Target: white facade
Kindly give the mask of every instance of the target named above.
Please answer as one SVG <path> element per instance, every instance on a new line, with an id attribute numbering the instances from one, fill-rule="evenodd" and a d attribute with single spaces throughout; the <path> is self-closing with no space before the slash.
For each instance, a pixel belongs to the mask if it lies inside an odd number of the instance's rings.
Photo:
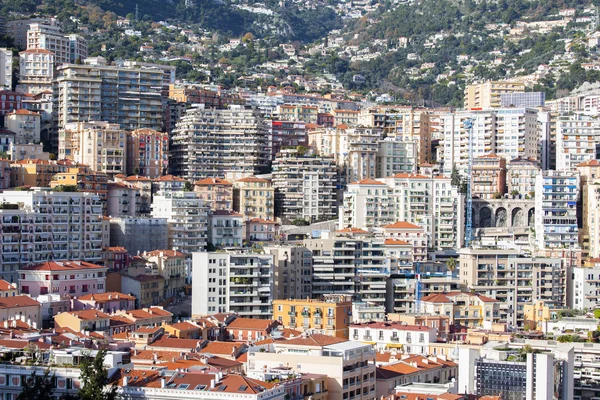
<path id="1" fill-rule="evenodd" d="M 192 258 L 192 316 L 205 316 L 220 312 L 235 312 L 242 317 L 246 317 L 270 319 L 272 315 L 272 305 L 274 289 L 273 280 L 273 255 L 241 252 L 194 252 Z"/>
<path id="2" fill-rule="evenodd" d="M 540 136 L 537 125 L 537 113 L 536 109 L 518 108 L 501 108 L 493 110 L 469 111 L 461 111 L 454 113 L 443 114 L 441 118 L 444 126 L 443 148 L 440 152 L 442 172 L 449 176 L 454 165 L 462 175 L 466 175 L 468 159 L 468 151 L 469 135 L 463 124 L 466 120 L 471 119 L 473 126 L 472 146 L 474 158 L 493 153 L 509 161 L 518 157 L 539 159 Z"/>
<path id="3" fill-rule="evenodd" d="M 17 270 L 21 267 L 50 260 L 58 261 L 71 260 L 83 260 L 94 263 L 102 260 L 102 231 L 101 222 L 102 208 L 100 200 L 96 194 L 79 192 L 57 192 L 37 189 L 29 191 L 3 191 L 2 196 L 4 203 L 16 204 L 22 203 L 18 210 L 2 209 L 0 213 L 3 228 L 2 237 L 2 271 L 0 277 L 10 282 L 16 282 Z"/>
<path id="4" fill-rule="evenodd" d="M 47 91 L 52 91 L 52 83 L 54 76 L 55 58 L 54 54 L 50 51 L 42 49 L 31 49 L 19 53 L 19 83 L 17 90 L 25 93 L 36 94 Z"/>
<path id="5" fill-rule="evenodd" d="M 217 210 L 211 213 L 209 219 L 209 242 L 214 246 L 227 248 L 236 247 L 241 247 L 243 242 L 243 216 L 237 213 Z"/>
<path id="6" fill-rule="evenodd" d="M 575 114 L 574 116 L 558 118 L 556 122 L 556 169 L 563 171 L 571 171 L 575 170 L 577 165 L 586 161 L 591 160 L 596 158 L 596 147 L 600 142 L 600 121 L 596 117 L 588 116 L 581 114 Z"/>
<path id="7" fill-rule="evenodd" d="M 416 173 L 418 164 L 418 140 L 413 140 L 405 141 L 392 138 L 385 138 L 387 139 L 378 141 L 377 166 L 376 178 L 381 178 L 388 177 L 400 173 Z"/>
<path id="8" fill-rule="evenodd" d="M 571 249 L 578 248 L 578 235 L 577 204 L 580 192 L 580 180 L 578 172 L 545 171 L 537 176 L 536 185 L 535 210 L 535 229 L 537 246 L 542 249 L 565 248 Z"/>
<path id="9" fill-rule="evenodd" d="M 94 171 L 106 173 L 111 175 L 122 174 L 126 173 L 126 142 L 125 131 L 121 129 L 119 124 L 113 124 L 103 121 L 98 121 L 94 122 L 83 122 L 66 124 L 59 132 L 59 159 L 69 159 L 89 166 Z"/>
<path id="10" fill-rule="evenodd" d="M 0 48 L 0 90 L 12 90 L 12 61 L 13 57 L 12 55 L 12 51 L 6 48 Z"/>
<path id="11" fill-rule="evenodd" d="M 164 191 L 153 196 L 152 210 L 151 215 L 155 218 L 166 218 L 168 226 L 168 241 L 170 249 L 180 251 L 189 257 L 194 252 L 202 251 L 206 248 L 208 235 L 208 208 L 203 200 L 197 198 L 195 192 L 176 191 L 168 192 Z"/>
<path id="12" fill-rule="evenodd" d="M 580 310 L 589 309 L 597 309 L 600 305 L 600 267 L 586 268 L 574 267 L 569 269 L 567 288 L 567 307 Z"/>
<path id="13" fill-rule="evenodd" d="M 70 63 L 74 63 L 87 57 L 87 43 L 85 39 L 78 35 L 64 35 L 58 26 L 47 25 L 40 23 L 31 23 L 27 32 L 27 49 L 42 49 L 50 51 L 55 54 L 55 61 L 57 64 Z"/>
<path id="14" fill-rule="evenodd" d="M 377 350 L 385 350 L 391 348 L 402 348 L 404 353 L 427 355 L 431 353 L 429 346 L 437 341 L 437 330 L 431 327 L 406 325 L 401 323 L 381 322 L 376 323 L 351 324 L 349 328 L 349 337 L 351 341 L 374 342 Z"/>
<path id="15" fill-rule="evenodd" d="M 362 229 L 377 227 L 388 224 L 393 222 L 393 212 L 389 189 L 387 185 L 379 181 L 372 179 L 365 179 L 361 181 L 349 184 L 344 194 L 343 204 L 340 210 L 339 221 L 339 229 L 352 228 L 352 227 Z"/>
<path id="16" fill-rule="evenodd" d="M 34 143 L 40 143 L 41 121 L 41 116 L 37 113 L 25 110 L 17 110 L 5 116 L 5 124 L 6 128 L 15 133 L 15 145 Z"/>

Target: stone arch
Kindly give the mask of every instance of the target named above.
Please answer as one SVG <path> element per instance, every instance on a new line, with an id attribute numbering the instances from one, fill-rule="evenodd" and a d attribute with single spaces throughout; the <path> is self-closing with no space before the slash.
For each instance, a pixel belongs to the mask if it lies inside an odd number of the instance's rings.
<path id="1" fill-rule="evenodd" d="M 525 215 L 526 215 L 525 211 L 521 208 L 517 207 L 512 210 L 511 225 L 513 227 L 520 227 L 527 226 L 525 219 Z"/>
<path id="2" fill-rule="evenodd" d="M 498 207 L 496 210 L 495 215 L 495 226 L 498 227 L 506 227 L 508 222 L 507 220 L 508 218 L 507 212 L 506 208 L 502 207 Z"/>
<path id="3" fill-rule="evenodd" d="M 488 207 L 483 207 L 480 209 L 479 216 L 479 227 L 484 228 L 491 227 L 492 225 L 492 212 L 490 208 Z"/>
<path id="4" fill-rule="evenodd" d="M 528 215 L 528 225 L 530 226 L 534 226 L 535 224 L 535 208 L 533 207 L 529 210 Z"/>

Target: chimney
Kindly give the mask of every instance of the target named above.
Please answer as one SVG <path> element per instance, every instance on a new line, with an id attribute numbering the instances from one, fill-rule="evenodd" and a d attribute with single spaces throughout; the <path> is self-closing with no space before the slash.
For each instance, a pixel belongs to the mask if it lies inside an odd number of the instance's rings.
<path id="1" fill-rule="evenodd" d="M 137 348 L 134 348 L 134 356 L 137 356 L 138 355 L 138 351 Z"/>
<path id="2" fill-rule="evenodd" d="M 166 380 L 165 378 L 161 378 L 161 388 L 163 388 L 163 390 L 166 386 Z"/>
<path id="3" fill-rule="evenodd" d="M 210 384 L 210 388 L 213 389 L 215 388 L 215 380 L 213 379 L 211 379 Z"/>
<path id="4" fill-rule="evenodd" d="M 157 361 L 157 357 L 158 358 L 156 353 L 153 353 L 153 361 L 156 362 Z"/>
<path id="5" fill-rule="evenodd" d="M 124 387 L 128 386 L 128 381 L 129 377 L 128 376 L 124 376 L 123 379 L 122 386 Z"/>

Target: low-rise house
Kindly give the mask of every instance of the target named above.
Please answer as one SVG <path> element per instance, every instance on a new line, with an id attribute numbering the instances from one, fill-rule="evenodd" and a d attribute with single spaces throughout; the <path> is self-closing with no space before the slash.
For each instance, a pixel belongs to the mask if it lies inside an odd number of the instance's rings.
<path id="1" fill-rule="evenodd" d="M 254 218 L 244 222 L 245 228 L 245 241 L 272 241 L 278 238 L 279 234 L 280 224 L 273 220 L 268 220 L 260 218 Z"/>
<path id="2" fill-rule="evenodd" d="M 113 313 L 119 310 L 131 310 L 135 309 L 136 298 L 133 296 L 116 292 L 108 292 L 106 293 L 88 294 L 72 300 L 72 310 L 96 309 L 108 313 Z"/>
<path id="3" fill-rule="evenodd" d="M 429 349 L 430 344 L 436 342 L 437 338 L 437 330 L 431 327 L 423 326 L 408 325 L 400 323 L 388 322 L 372 322 L 374 323 L 356 324 L 350 324 L 350 340 L 368 343 L 376 345 L 377 350 L 398 349 L 405 353 L 412 354 L 430 354 Z"/>
<path id="4" fill-rule="evenodd" d="M 159 303 L 164 300 L 164 284 L 165 280 L 163 276 L 159 275 L 145 275 L 145 274 L 134 276 L 123 274 L 121 274 L 121 291 L 133 296 L 137 299 L 137 307 L 148 307 Z"/>
<path id="5" fill-rule="evenodd" d="M 449 293 L 432 294 L 422 298 L 420 304 L 420 312 L 424 314 L 433 315 L 447 315 L 450 319 L 449 323 L 453 325 L 458 324 L 471 328 L 480 327 L 491 327 L 491 324 L 499 321 L 500 302 L 491 298 L 477 293 L 465 292 L 451 292 Z"/>
<path id="6" fill-rule="evenodd" d="M 169 337 L 166 335 L 162 335 L 152 342 L 146 346 L 147 350 L 169 351 L 190 352 L 198 352 L 202 348 L 203 342 L 202 340 L 192 339 L 184 339 Z"/>
<path id="7" fill-rule="evenodd" d="M 202 339 L 201 334 L 202 328 L 194 323 L 192 322 L 185 321 L 171 324 L 167 324 L 163 326 L 166 333 L 173 337 L 185 339 Z"/>
<path id="8" fill-rule="evenodd" d="M 271 335 L 277 328 L 281 324 L 275 320 L 268 320 L 248 318 L 237 318 L 226 326 L 226 332 L 230 340 L 241 341 L 245 341 L 249 342 L 254 341 L 261 340 Z"/>
<path id="9" fill-rule="evenodd" d="M 117 315 L 122 315 L 132 320 L 135 324 L 135 330 L 145 326 L 161 326 L 166 323 L 171 323 L 173 315 L 171 312 L 165 310 L 161 307 L 154 307 L 132 310 L 127 311 L 121 310 L 116 312 Z"/>
<path id="10" fill-rule="evenodd" d="M 185 255 L 179 251 L 171 250 L 153 250 L 155 251 L 146 252 L 141 255 L 147 262 L 152 264 L 151 269 L 152 275 L 159 275 L 163 277 L 165 281 L 165 287 L 162 295 L 164 299 L 170 298 L 178 295 L 185 290 L 185 274 L 186 270 L 185 263 Z"/>
<path id="11" fill-rule="evenodd" d="M 416 382 L 423 383 L 440 383 L 444 384 L 450 382 L 457 377 L 458 369 L 458 364 L 440 357 L 428 357 L 404 355 L 401 360 L 384 366 L 376 368 L 377 394 L 376 398 L 395 394 L 397 386 L 403 385 Z"/>
<path id="12" fill-rule="evenodd" d="M 224 342 L 215 341 L 211 342 L 206 342 L 204 347 L 199 351 L 199 354 L 208 355 L 216 355 L 231 360 L 235 360 L 246 351 L 248 347 L 246 344 L 233 342 Z"/>
<path id="13" fill-rule="evenodd" d="M 22 295 L 7 297 L 0 298 L 0 317 L 2 321 L 11 320 L 20 320 L 26 323 L 33 328 L 41 329 L 42 325 L 42 318 L 41 305 L 39 302 L 28 296 Z"/>
<path id="14" fill-rule="evenodd" d="M 0 297 L 10 297 L 15 296 L 19 293 L 18 291 L 18 287 L 16 283 L 11 283 L 7 281 L 3 280 L 0 280 Z"/>
<path id="15" fill-rule="evenodd" d="M 101 293 L 105 291 L 107 267 L 102 266 L 83 261 L 49 261 L 44 263 L 25 267 L 19 270 L 19 280 L 20 292 L 34 297 L 47 294 L 61 294 L 73 296 L 80 296 L 92 293 Z"/>
<path id="16" fill-rule="evenodd" d="M 54 316 L 55 326 L 62 328 L 68 328 L 76 332 L 80 332 L 85 330 L 94 331 L 106 331 L 110 330 L 110 316 L 102 311 L 96 310 L 83 310 L 79 311 L 64 312 Z"/>

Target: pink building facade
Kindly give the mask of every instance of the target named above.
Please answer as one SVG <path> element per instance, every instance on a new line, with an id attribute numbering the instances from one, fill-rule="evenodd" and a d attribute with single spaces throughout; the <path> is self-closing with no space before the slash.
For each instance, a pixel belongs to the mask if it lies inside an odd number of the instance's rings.
<path id="1" fill-rule="evenodd" d="M 67 295 L 75 297 L 83 296 L 88 294 L 103 293 L 106 288 L 106 267 L 82 261 L 68 261 L 60 262 L 50 261 L 44 263 L 31 266 L 19 270 L 19 286 L 21 294 L 27 294 L 34 298 L 40 295 L 52 294 Z"/>

